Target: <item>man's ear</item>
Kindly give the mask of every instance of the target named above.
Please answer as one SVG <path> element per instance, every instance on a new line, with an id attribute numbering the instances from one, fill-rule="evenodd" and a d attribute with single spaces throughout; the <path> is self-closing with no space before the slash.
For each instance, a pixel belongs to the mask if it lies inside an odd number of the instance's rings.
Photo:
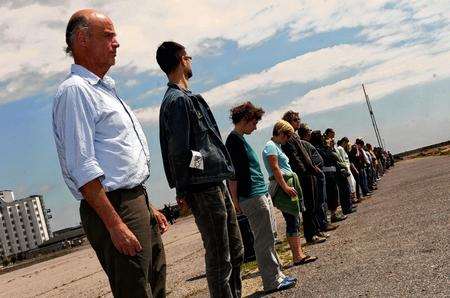
<path id="1" fill-rule="evenodd" d="M 79 29 L 81 30 L 77 30 L 75 37 L 76 40 L 79 46 L 80 45 L 82 47 L 86 47 L 87 45 L 88 38 L 88 34 L 87 29 Z"/>
<path id="2" fill-rule="evenodd" d="M 188 64 L 188 59 L 184 59 L 184 55 L 183 54 L 180 58 L 180 62 L 179 66 L 183 67 L 181 68 L 186 68 Z"/>

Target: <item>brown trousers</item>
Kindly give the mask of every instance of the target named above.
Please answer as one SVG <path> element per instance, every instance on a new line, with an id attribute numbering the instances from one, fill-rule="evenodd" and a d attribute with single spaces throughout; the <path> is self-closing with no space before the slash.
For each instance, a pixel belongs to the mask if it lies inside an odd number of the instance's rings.
<path id="1" fill-rule="evenodd" d="M 101 265 L 108 277 L 112 292 L 115 297 L 165 297 L 166 270 L 165 253 L 157 222 L 149 205 L 146 191 L 141 185 L 131 189 L 121 189 L 106 193 L 115 210 L 137 238 L 142 246 L 143 250 L 133 257 L 122 254 L 114 247 L 108 231 L 100 218 L 85 200 L 81 200 L 80 209 L 81 221 L 87 237 L 96 253 Z"/>

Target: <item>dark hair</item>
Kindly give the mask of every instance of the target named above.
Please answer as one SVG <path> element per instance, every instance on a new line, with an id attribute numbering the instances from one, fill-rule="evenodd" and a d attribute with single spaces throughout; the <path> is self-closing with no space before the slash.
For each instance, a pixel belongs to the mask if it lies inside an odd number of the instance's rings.
<path id="1" fill-rule="evenodd" d="M 295 117 L 299 117 L 299 113 L 292 110 L 290 110 L 286 112 L 285 113 L 282 118 L 284 120 L 290 123 L 292 123 L 292 122 Z"/>
<path id="2" fill-rule="evenodd" d="M 64 50 L 69 56 L 73 56 L 73 44 L 74 38 L 76 31 L 82 28 L 89 28 L 89 23 L 87 18 L 83 15 L 77 15 L 79 16 L 72 17 L 69 21 L 67 25 L 65 37 L 67 46 Z"/>
<path id="3" fill-rule="evenodd" d="M 319 146 L 323 145 L 323 141 L 322 134 L 320 130 L 314 130 L 316 131 L 312 131 L 311 134 L 310 143 L 315 146 Z"/>
<path id="4" fill-rule="evenodd" d="M 346 137 L 345 137 L 341 138 L 341 139 L 337 141 L 337 145 L 340 146 L 344 144 L 344 143 L 348 143 L 349 141 L 350 140 Z"/>
<path id="5" fill-rule="evenodd" d="M 355 144 L 362 146 L 364 146 L 364 141 L 363 140 L 358 138 L 357 140 L 356 138 Z"/>
<path id="6" fill-rule="evenodd" d="M 298 133 L 301 138 L 307 137 L 305 136 L 311 131 L 307 125 L 306 123 L 301 123 L 299 126 Z"/>
<path id="7" fill-rule="evenodd" d="M 247 101 L 247 102 L 237 106 L 230 109 L 230 119 L 232 120 L 233 124 L 237 124 L 238 123 L 242 120 L 248 121 L 257 120 L 261 120 L 262 116 L 265 112 L 262 108 L 255 107 L 250 101 Z"/>
<path id="8" fill-rule="evenodd" d="M 164 72 L 168 75 L 178 67 L 182 53 L 185 51 L 185 47 L 178 43 L 171 41 L 164 41 L 158 48 L 156 54 L 156 58 L 157 62 L 162 70 Z"/>
<path id="9" fill-rule="evenodd" d="M 350 150 L 349 153 L 352 157 L 356 157 L 357 153 L 357 148 L 355 144 L 353 145 L 352 145 Z"/>
<path id="10" fill-rule="evenodd" d="M 331 133 L 335 133 L 335 131 L 331 128 L 327 128 L 324 133 L 324 135 L 327 135 Z"/>

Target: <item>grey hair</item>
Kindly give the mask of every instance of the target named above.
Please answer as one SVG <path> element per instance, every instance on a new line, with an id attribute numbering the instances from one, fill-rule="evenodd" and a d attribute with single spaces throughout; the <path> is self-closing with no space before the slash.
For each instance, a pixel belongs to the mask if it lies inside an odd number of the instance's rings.
<path id="1" fill-rule="evenodd" d="M 64 50 L 68 55 L 73 57 L 73 44 L 75 36 L 75 33 L 80 29 L 89 29 L 89 24 L 88 20 L 85 16 L 81 15 L 70 19 L 66 29 L 66 35 L 65 35 L 67 47 L 66 46 Z"/>

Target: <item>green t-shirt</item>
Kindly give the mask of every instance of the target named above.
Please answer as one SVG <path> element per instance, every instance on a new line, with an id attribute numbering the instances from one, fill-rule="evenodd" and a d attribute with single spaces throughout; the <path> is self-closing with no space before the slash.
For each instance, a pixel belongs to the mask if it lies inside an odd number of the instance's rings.
<path id="1" fill-rule="evenodd" d="M 255 152 L 251 146 L 247 142 L 244 137 L 239 135 L 243 140 L 248 158 L 249 162 L 250 176 L 251 183 L 249 195 L 247 198 L 241 197 L 239 199 L 240 201 L 245 200 L 251 198 L 259 197 L 266 194 L 268 191 L 261 168 L 259 162 L 258 158 Z"/>

